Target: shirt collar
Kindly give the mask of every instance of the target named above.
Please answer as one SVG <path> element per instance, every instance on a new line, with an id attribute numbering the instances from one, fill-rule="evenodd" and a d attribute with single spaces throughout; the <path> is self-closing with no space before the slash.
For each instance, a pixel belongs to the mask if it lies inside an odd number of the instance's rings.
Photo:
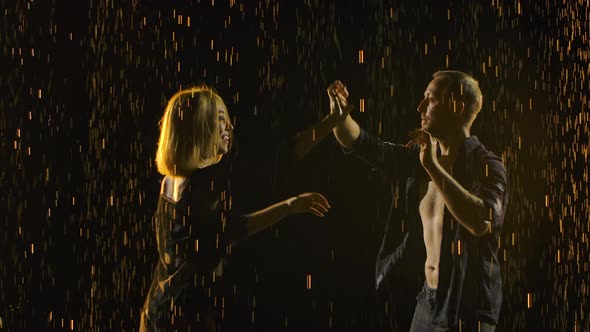
<path id="1" fill-rule="evenodd" d="M 455 163 L 457 166 L 457 162 L 460 166 L 456 169 L 458 175 L 470 168 L 465 161 L 469 160 L 469 157 L 476 147 L 480 146 L 481 144 L 476 136 L 473 135 L 465 139 L 460 149 L 457 157 L 457 161 Z"/>
<path id="2" fill-rule="evenodd" d="M 473 135 L 472 135 L 465 140 L 462 147 L 464 150 L 466 154 L 470 154 L 475 148 L 481 145 L 481 144 L 479 141 L 477 136 Z"/>

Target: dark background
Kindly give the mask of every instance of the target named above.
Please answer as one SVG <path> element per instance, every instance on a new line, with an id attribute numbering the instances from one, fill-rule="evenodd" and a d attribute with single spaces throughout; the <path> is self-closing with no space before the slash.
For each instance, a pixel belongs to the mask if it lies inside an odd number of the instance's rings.
<path id="1" fill-rule="evenodd" d="M 501 240 L 504 301 L 498 331 L 576 331 L 589 330 L 589 279 L 588 139 L 589 10 L 587 1 L 424 1 L 323 1 L 315 0 L 293 1 L 4 1 L 1 6 L 0 33 L 0 189 L 0 331 L 137 331 L 139 313 L 157 259 L 152 218 L 161 180 L 154 163 L 159 121 L 168 98 L 181 88 L 202 81 L 218 89 L 235 120 L 238 148 L 232 159 L 233 196 L 237 211 L 251 211 L 304 191 L 322 192 L 334 207 L 323 220 L 310 215 L 294 216 L 251 239 L 236 252 L 228 276 L 238 288 L 237 300 L 227 304 L 226 329 L 251 331 L 390 331 L 410 320 L 416 288 L 384 298 L 374 292 L 374 261 L 381 240 L 390 194 L 378 175 L 357 160 L 344 156 L 331 135 L 302 159 L 293 159 L 294 136 L 330 112 L 325 90 L 335 78 L 345 82 L 357 107 L 354 117 L 368 131 L 390 141 L 405 142 L 408 130 L 418 125 L 417 106 L 433 72 L 447 68 L 467 71 L 480 81 L 485 103 L 472 131 L 490 149 L 503 158 L 508 169 L 511 198 Z M 307 275 L 312 277 L 312 289 L 306 289 Z M 358 107 L 361 97 L 365 103 L 364 113 Z"/>

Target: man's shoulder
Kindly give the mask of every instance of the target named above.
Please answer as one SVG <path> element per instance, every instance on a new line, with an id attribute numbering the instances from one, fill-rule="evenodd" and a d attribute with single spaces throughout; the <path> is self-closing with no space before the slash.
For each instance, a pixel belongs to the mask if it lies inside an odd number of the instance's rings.
<path id="1" fill-rule="evenodd" d="M 488 150 L 482 145 L 481 148 L 477 148 L 475 152 L 476 156 L 475 160 L 478 160 L 482 168 L 481 167 L 482 172 L 485 177 L 491 176 L 495 178 L 500 178 L 507 179 L 507 171 L 502 158 L 498 156 L 494 153 Z"/>
<path id="2" fill-rule="evenodd" d="M 468 158 L 474 162 L 483 165 L 490 171 L 498 172 L 499 171 L 506 173 L 506 169 L 504 163 L 503 158 L 499 156 L 493 152 L 487 149 L 476 137 L 472 136 L 466 144 Z"/>
<path id="3" fill-rule="evenodd" d="M 479 140 L 476 136 L 471 136 L 466 143 L 467 153 L 480 157 L 484 159 L 494 159 L 502 162 L 502 158 L 500 157 L 490 150 L 486 148 L 486 146 L 481 142 Z"/>

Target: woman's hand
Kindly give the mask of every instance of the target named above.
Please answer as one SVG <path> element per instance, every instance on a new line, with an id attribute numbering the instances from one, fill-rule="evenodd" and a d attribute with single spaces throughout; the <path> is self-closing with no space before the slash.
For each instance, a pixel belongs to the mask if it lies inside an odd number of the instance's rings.
<path id="1" fill-rule="evenodd" d="M 309 212 L 319 217 L 323 217 L 331 207 L 327 200 L 323 195 L 313 192 L 308 193 L 303 193 L 291 198 L 284 200 L 258 211 L 243 215 L 246 222 L 246 226 L 249 236 L 254 234 L 275 224 L 284 218 L 293 214 Z"/>
<path id="2" fill-rule="evenodd" d="M 420 155 L 419 155 L 422 166 L 428 171 L 432 167 L 438 162 L 437 151 L 438 143 L 436 139 L 434 139 L 430 133 L 424 130 L 420 129 L 414 129 L 410 134 L 411 140 L 406 144 L 407 148 L 414 144 L 420 144 Z"/>
<path id="3" fill-rule="evenodd" d="M 349 104 L 347 100 L 349 94 L 345 86 L 341 82 L 337 80 L 328 87 L 327 92 L 329 96 L 330 102 L 330 114 L 336 116 L 344 117 L 350 113 L 353 110 L 354 106 Z"/>
<path id="4" fill-rule="evenodd" d="M 323 217 L 325 213 L 327 213 L 331 207 L 327 199 L 322 195 L 318 193 L 312 192 L 300 194 L 287 200 L 287 205 L 289 206 L 289 210 L 290 214 L 304 213 L 308 212 L 320 217 Z"/>

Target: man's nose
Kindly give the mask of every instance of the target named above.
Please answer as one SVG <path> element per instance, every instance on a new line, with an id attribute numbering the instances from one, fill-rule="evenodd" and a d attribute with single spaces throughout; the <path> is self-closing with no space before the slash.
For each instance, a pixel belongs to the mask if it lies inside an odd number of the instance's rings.
<path id="1" fill-rule="evenodd" d="M 417 111 L 417 112 L 421 113 L 425 113 L 426 107 L 425 108 L 426 104 L 426 99 L 423 99 L 418 106 Z"/>

